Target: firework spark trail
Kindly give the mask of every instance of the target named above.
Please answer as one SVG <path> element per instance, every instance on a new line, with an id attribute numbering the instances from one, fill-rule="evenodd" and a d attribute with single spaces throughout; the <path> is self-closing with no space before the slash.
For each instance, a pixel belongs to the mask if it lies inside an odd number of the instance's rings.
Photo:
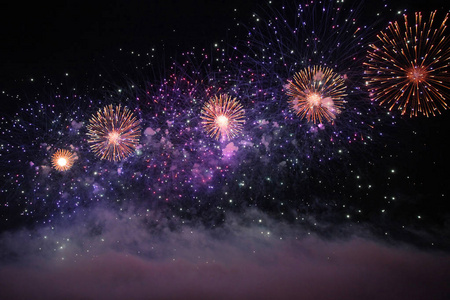
<path id="1" fill-rule="evenodd" d="M 171 68 L 161 81 L 148 90 L 146 85 L 136 84 L 128 92 L 126 86 L 113 96 L 106 97 L 93 106 L 95 110 L 111 102 L 117 103 L 134 99 L 133 107 L 139 107 L 143 137 L 140 142 L 138 134 L 126 155 L 118 156 L 123 137 L 119 131 L 106 131 L 99 119 L 115 120 L 113 106 L 109 105 L 93 117 L 103 131 L 103 144 L 99 144 L 97 155 L 106 159 L 90 159 L 88 143 L 77 134 L 86 132 L 84 124 L 89 116 L 65 119 L 54 125 L 56 129 L 48 133 L 50 142 L 39 136 L 47 130 L 40 129 L 29 133 L 33 138 L 38 137 L 39 150 L 45 154 L 32 158 L 36 165 L 19 174 L 28 185 L 20 190 L 23 194 L 17 197 L 20 209 L 25 216 L 33 215 L 48 222 L 54 214 L 69 218 L 80 208 L 102 200 L 109 205 L 125 205 L 129 203 L 151 209 L 162 203 L 172 205 L 171 214 L 189 217 L 211 218 L 210 224 L 223 221 L 225 212 L 255 203 L 262 209 L 283 213 L 301 211 L 314 196 L 325 200 L 319 206 L 326 207 L 336 199 L 351 198 L 354 194 L 354 173 L 362 173 L 365 164 L 352 164 L 355 155 L 370 155 L 372 143 L 367 133 L 373 121 L 370 114 L 371 102 L 361 97 L 351 80 L 345 81 L 348 93 L 354 99 L 343 109 L 338 102 L 325 97 L 322 101 L 324 108 L 333 124 L 326 126 L 300 123 L 297 117 L 288 111 L 283 83 L 303 66 L 318 65 L 336 70 L 360 74 L 354 59 L 348 60 L 360 48 L 359 29 L 352 20 L 339 27 L 328 7 L 322 17 L 307 24 L 306 28 L 323 28 L 314 32 L 304 29 L 307 38 L 303 39 L 290 27 L 281 27 L 286 20 L 273 18 L 268 30 L 277 29 L 279 33 L 266 39 L 271 43 L 253 43 L 268 48 L 254 49 L 256 54 L 264 54 L 242 63 L 238 60 L 230 63 L 223 51 L 217 51 L 219 62 L 210 55 L 207 63 L 190 62 L 188 56 L 183 55 L 183 64 Z M 222 94 L 224 100 L 229 93 L 235 95 L 240 102 L 252 108 L 245 112 L 246 122 L 237 122 L 243 136 L 225 145 L 205 136 L 201 120 L 203 100 Z M 79 159 L 68 176 L 51 170 L 47 157 L 49 152 L 72 144 Z M 226 131 L 230 128 L 230 117 L 219 123 L 210 118 L 210 126 L 216 128 L 210 134 L 217 139 L 234 137 Z M 50 121 L 67 109 L 55 108 L 45 117 Z M 7 192 L 18 189 L 16 174 L 10 172 L 11 183 Z M 36 213 L 38 205 L 45 209 L 45 215 Z M 323 79 L 325 72 L 317 72 L 315 79 Z M 228 68 L 238 65 L 236 75 Z M 330 31 L 330 23 L 321 24 L 324 19 L 335 25 Z M 313 123 L 322 121 L 318 117 L 312 118 Z M 340 11 L 340 20 L 348 15 Z M 114 123 L 113 129 L 117 129 L 121 124 Z M 313 8 L 305 6 L 300 10 L 309 10 Z M 83 113 L 92 109 L 78 109 Z M 93 136 L 89 134 L 89 140 L 92 145 Z M 146 87 L 137 93 L 140 85 Z M 318 33 L 326 35 L 316 39 Z M 13 139 L 13 135 L 8 133 L 8 139 Z M 315 8 L 323 8 L 316 2 Z M 303 19 L 309 14 L 302 12 Z M 126 122 L 133 123 L 131 116 Z M 129 156 L 135 149 L 136 155 Z"/>
<path id="2" fill-rule="evenodd" d="M 140 126 L 140 121 L 125 107 L 122 109 L 120 105 L 113 108 L 113 106 L 109 105 L 98 111 L 96 115 L 92 116 L 87 127 L 88 130 L 89 142 L 94 153 L 102 159 L 113 161 L 120 161 L 132 154 L 139 142 L 139 138 L 141 133 Z"/>
<path id="3" fill-rule="evenodd" d="M 75 155 L 71 152 L 67 150 L 63 149 L 58 149 L 52 156 L 52 164 L 55 169 L 59 171 L 66 171 L 70 169 L 73 165 L 75 159 Z"/>
<path id="4" fill-rule="evenodd" d="M 351 152 L 370 154 L 365 148 L 381 135 L 387 117 L 390 122 L 395 122 L 382 109 L 371 102 L 364 86 L 362 63 L 366 56 L 365 40 L 372 29 L 360 20 L 360 12 L 364 7 L 359 3 L 347 3 L 332 1 L 308 1 L 308 3 L 295 4 L 285 1 L 279 7 L 275 3 L 262 13 L 254 15 L 254 23 L 247 27 L 247 40 L 237 48 L 241 51 L 242 59 L 236 67 L 241 79 L 240 89 L 245 90 L 252 102 L 252 109 L 246 112 L 249 121 L 246 125 L 246 133 L 252 125 L 252 142 L 273 158 L 291 168 L 310 168 L 316 170 L 318 165 L 331 160 L 342 160 L 343 156 Z M 298 100 L 287 95 L 286 80 L 294 81 L 295 72 L 315 66 L 331 69 L 336 75 L 337 85 L 331 84 L 330 87 L 337 88 L 342 97 L 337 97 L 336 101 L 331 97 L 321 98 L 313 95 L 310 99 L 321 103 L 321 109 L 314 113 L 301 106 Z M 340 84 L 344 87 L 343 91 L 336 86 Z M 300 115 L 302 108 L 306 116 Z M 304 94 L 308 89 L 302 88 Z M 298 119 L 305 117 L 304 122 Z"/>
<path id="5" fill-rule="evenodd" d="M 420 115 L 433 116 L 448 108 L 447 100 L 450 94 L 450 76 L 449 72 L 450 60 L 450 39 L 448 35 L 447 24 L 449 16 L 448 12 L 442 22 L 435 21 L 436 11 L 430 13 L 429 19 L 424 21 L 421 12 L 415 12 L 414 24 L 410 25 L 408 15 L 404 14 L 404 22 L 394 22 L 389 24 L 386 32 L 382 32 L 377 36 L 379 41 L 370 45 L 371 50 L 367 52 L 366 73 L 367 84 L 372 94 L 372 99 L 383 105 L 389 106 L 389 111 L 397 107 L 403 115 L 408 113 L 411 118 Z"/>
<path id="6" fill-rule="evenodd" d="M 208 135 L 218 140 L 224 141 L 229 140 L 237 136 L 242 131 L 242 127 L 245 120 L 245 113 L 241 104 L 236 99 L 228 95 L 222 95 L 211 97 L 204 105 L 201 112 L 202 123 Z"/>
<path id="7" fill-rule="evenodd" d="M 335 119 L 337 114 L 339 114 L 343 108 L 343 99 L 346 95 L 344 81 L 342 77 L 334 72 L 331 68 L 324 68 L 321 66 L 309 67 L 295 74 L 293 81 L 289 81 L 286 93 L 290 97 L 289 102 L 292 108 L 301 119 L 306 118 L 309 122 L 313 122 L 314 124 L 321 123 L 325 121 L 329 122 Z"/>
<path id="8" fill-rule="evenodd" d="M 315 171 L 320 170 L 320 176 L 316 176 L 318 182 L 323 174 L 336 174 L 321 165 L 334 158 L 341 160 L 346 150 L 338 154 L 340 144 L 330 147 L 328 142 L 330 135 L 334 135 L 332 126 L 318 130 L 316 126 L 304 133 L 305 125 L 300 131 L 298 119 L 294 117 L 290 126 L 285 126 L 285 116 L 276 113 L 284 109 L 278 100 L 285 96 L 281 86 L 289 76 L 285 73 L 278 79 L 271 73 L 267 73 L 265 78 L 273 84 L 269 88 L 259 86 L 260 81 L 256 80 L 252 86 L 248 86 L 244 67 L 239 67 L 236 73 L 230 71 L 230 62 L 221 47 L 214 47 L 218 60 L 211 54 L 200 56 L 196 54 L 185 54 L 181 65 L 172 66 L 164 75 L 160 86 L 157 82 L 152 88 L 143 90 L 136 98 L 136 87 L 127 92 L 125 87 L 113 96 L 109 95 L 93 107 L 104 107 L 104 101 L 116 103 L 135 98 L 139 102 L 131 105 L 140 107 L 145 125 L 141 124 L 145 136 L 136 147 L 136 153 L 117 168 L 114 163 L 102 160 L 89 160 L 87 143 L 76 135 L 77 140 L 69 140 L 77 148 L 76 152 L 80 159 L 73 168 L 74 178 L 70 185 L 64 185 L 64 176 L 50 170 L 48 161 L 32 158 L 41 166 L 35 173 L 36 180 L 25 195 L 34 194 L 33 203 L 38 203 L 37 198 L 47 201 L 45 206 L 50 207 L 50 200 L 57 204 L 56 209 L 45 208 L 52 213 L 72 206 L 85 205 L 103 198 L 114 203 L 132 199 L 134 203 L 143 203 L 148 207 L 148 198 L 172 203 L 176 212 L 181 214 L 178 206 L 183 205 L 187 214 L 199 208 L 201 202 L 204 210 L 212 203 L 220 203 L 222 209 L 233 209 L 249 199 L 267 199 L 267 206 L 278 205 L 283 196 L 289 197 L 290 186 L 285 176 L 297 176 L 292 182 L 302 182 L 302 194 L 315 190 L 308 172 L 302 172 L 310 167 Z M 221 93 L 230 93 L 237 96 L 241 103 L 252 103 L 252 109 L 244 113 L 248 119 L 242 139 L 236 139 L 228 149 L 232 149 L 232 159 L 223 159 L 225 144 L 218 145 L 213 139 L 206 139 L 201 126 L 201 99 L 208 99 Z M 60 140 L 56 148 L 66 146 L 67 135 L 51 132 L 48 137 Z M 253 108 L 259 102 L 265 104 L 272 100 L 271 106 Z M 288 34 L 281 45 L 287 45 L 292 41 Z M 294 61 L 303 52 L 299 51 L 290 56 Z M 77 122 L 87 121 L 90 117 L 76 118 Z M 111 142 L 120 140 L 118 135 L 112 135 Z M 48 113 L 48 119 L 53 119 L 54 113 Z M 48 196 L 48 190 L 54 191 L 54 195 Z M 296 51 L 304 46 L 298 43 Z M 55 114 L 65 110 L 55 109 Z M 28 212 L 36 209 L 30 205 Z M 48 156 L 48 150 L 41 149 Z M 83 125 L 81 132 L 86 131 Z M 195 203 L 195 208 L 189 204 Z"/>
<path id="9" fill-rule="evenodd" d="M 360 57 L 365 53 L 362 51 L 367 28 L 359 23 L 358 16 L 361 6 L 353 7 L 331 1 L 310 1 L 309 3 L 294 5 L 286 3 L 278 10 L 272 7 L 261 15 L 254 15 L 256 22 L 255 26 L 248 28 L 248 39 L 245 45 L 249 51 L 245 53 L 246 59 L 255 68 L 251 69 L 263 74 L 269 80 L 275 77 L 280 80 L 291 77 L 299 68 L 311 65 L 323 65 L 349 71 L 358 66 Z"/>
<path id="10" fill-rule="evenodd" d="M 341 111 L 337 125 L 327 139 L 335 141 L 340 140 L 344 143 L 372 135 L 372 130 L 377 123 L 379 110 L 368 99 L 368 94 L 364 88 L 362 61 L 366 58 L 365 41 L 370 29 L 358 20 L 362 6 L 332 1 L 312 1 L 305 4 L 294 5 L 287 3 L 279 9 L 271 7 L 261 15 L 255 15 L 256 21 L 254 26 L 248 28 L 248 38 L 245 44 L 240 48 L 243 54 L 243 60 L 238 69 L 243 70 L 241 75 L 243 84 L 248 83 L 247 92 L 255 101 L 253 111 L 260 112 L 258 118 L 263 119 L 276 120 L 280 126 L 296 126 L 291 128 L 298 135 L 305 136 L 305 131 L 318 132 L 310 126 L 301 127 L 296 116 L 298 109 L 289 110 L 285 86 L 286 80 L 292 79 L 298 70 L 314 66 L 329 68 L 341 75 L 346 87 L 345 105 L 334 104 L 336 110 L 334 115 Z M 330 120 L 336 119 L 333 115 L 328 115 Z M 332 103 L 325 101 L 324 107 Z M 310 125 L 315 125 L 311 119 Z"/>
<path id="11" fill-rule="evenodd" d="M 132 185 L 143 187 L 146 193 L 153 199 L 160 199 L 170 205 L 182 205 L 191 211 L 188 204 L 203 198 L 206 193 L 211 193 L 217 179 L 222 180 L 227 176 L 230 160 L 224 159 L 226 144 L 218 144 L 212 139 L 207 138 L 201 124 L 200 114 L 204 99 L 208 99 L 228 88 L 227 82 L 231 79 L 224 66 L 220 71 L 211 70 L 212 66 L 198 57 L 192 57 L 193 53 L 183 53 L 183 64 L 175 62 L 171 65 L 170 70 L 159 83 L 151 84 L 146 84 L 144 89 L 134 88 L 133 94 L 137 94 L 141 104 L 143 120 L 143 136 L 138 147 L 136 156 L 126 161 L 129 168 L 124 168 L 123 173 L 130 169 L 134 179 Z M 143 86 L 138 83 L 134 86 Z M 121 93 L 127 93 L 124 89 Z"/>

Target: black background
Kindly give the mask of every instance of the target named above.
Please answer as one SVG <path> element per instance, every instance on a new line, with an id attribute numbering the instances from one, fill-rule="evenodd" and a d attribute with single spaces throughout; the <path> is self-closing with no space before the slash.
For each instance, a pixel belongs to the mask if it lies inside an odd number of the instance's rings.
<path id="1" fill-rule="evenodd" d="M 244 23 L 250 19 L 253 12 L 258 12 L 267 1 L 249 0 L 152 0 L 150 1 L 85 1 L 31 2 L 11 1 L 1 6 L 0 13 L 0 59 L 1 63 L 0 76 L 1 87 L 5 89 L 10 82 L 26 76 L 34 76 L 41 74 L 70 72 L 74 73 L 87 66 L 87 62 L 122 48 L 144 51 L 158 45 L 163 41 L 166 46 L 166 54 L 175 55 L 175 47 L 206 46 L 226 37 L 228 28 L 232 28 L 235 24 L 234 18 Z M 398 0 L 388 4 L 394 11 L 403 9 L 430 11 L 444 6 L 443 0 L 415 1 Z M 371 1 L 366 1 L 364 12 L 373 13 Z"/>
<path id="2" fill-rule="evenodd" d="M 253 12 L 257 12 L 265 2 L 254 0 L 241 1 L 237 0 L 169 0 L 165 1 L 62 1 L 50 4 L 41 3 L 18 2 L 3 4 L 0 15 L 1 46 L 0 51 L 0 92 L 12 93 L 21 91 L 17 85 L 34 77 L 47 76 L 63 76 L 68 72 L 75 80 L 82 77 L 88 72 L 95 73 L 93 62 L 102 58 L 113 56 L 120 48 L 144 52 L 153 47 L 164 44 L 166 55 L 173 56 L 192 47 L 209 47 L 215 42 L 227 37 L 237 21 L 245 23 L 250 20 Z M 445 193 L 449 191 L 448 176 L 444 172 L 450 164 L 448 156 L 442 154 L 450 132 L 445 114 L 432 119 L 420 118 L 412 120 L 409 126 L 418 132 L 417 138 L 410 132 L 404 135 L 405 140 L 409 140 L 409 147 L 416 150 L 413 155 L 405 155 L 403 146 L 406 142 L 390 149 L 393 164 L 399 163 L 404 166 L 407 173 L 417 174 L 417 188 L 412 192 L 420 192 L 416 196 L 420 199 L 418 207 L 410 208 L 415 211 L 429 212 L 431 216 L 437 211 L 448 212 Z M 388 5 L 394 12 L 406 8 L 410 11 L 419 10 L 429 11 L 443 7 L 445 1 L 433 0 L 429 1 L 394 1 Z M 2 99 L 3 111 L 12 110 L 10 98 Z M 363 12 L 373 14 L 369 1 Z M 408 185 L 400 181 L 395 183 L 401 188 Z M 381 174 L 378 181 L 383 182 L 386 176 Z M 400 131 L 392 135 L 403 135 Z"/>

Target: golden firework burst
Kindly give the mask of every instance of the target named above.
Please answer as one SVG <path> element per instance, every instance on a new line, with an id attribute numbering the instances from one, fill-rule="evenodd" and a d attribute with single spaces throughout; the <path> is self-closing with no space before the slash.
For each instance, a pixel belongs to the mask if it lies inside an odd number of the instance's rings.
<path id="1" fill-rule="evenodd" d="M 87 127 L 89 137 L 88 141 L 94 153 L 102 159 L 113 161 L 119 161 L 124 159 L 134 152 L 135 149 L 138 144 L 141 133 L 140 122 L 132 112 L 125 107 L 123 108 L 119 105 L 114 108 L 111 104 L 100 110 L 92 116 Z"/>
<path id="2" fill-rule="evenodd" d="M 237 99 L 225 94 L 212 97 L 205 103 L 201 111 L 201 117 L 203 120 L 202 124 L 204 127 L 207 134 L 216 139 L 220 139 L 223 141 L 236 137 L 242 130 L 245 119 L 245 112 L 241 104 Z"/>
<path id="3" fill-rule="evenodd" d="M 302 119 L 305 118 L 310 122 L 316 124 L 334 120 L 343 108 L 343 99 L 346 95 L 345 90 L 346 88 L 344 79 L 330 68 L 319 66 L 308 67 L 295 74 L 293 80 L 288 82 L 286 86 L 286 93 L 289 97 L 288 101 L 292 110 Z"/>
<path id="4" fill-rule="evenodd" d="M 70 169 L 73 165 L 75 159 L 75 155 L 71 152 L 67 150 L 63 149 L 58 149 L 52 156 L 51 161 L 54 168 L 58 171 L 66 171 Z"/>
<path id="5" fill-rule="evenodd" d="M 392 109 L 397 108 L 402 114 L 407 114 L 411 117 L 420 115 L 433 116 L 448 108 L 448 99 L 450 95 L 450 78 L 449 74 L 450 58 L 450 40 L 447 25 L 449 14 L 447 13 L 443 21 L 435 21 L 436 11 L 430 13 L 428 20 L 424 20 L 421 12 L 416 12 L 413 24 L 409 23 L 408 15 L 404 15 L 404 22 L 394 22 L 389 24 L 386 31 L 378 34 L 378 43 L 371 44 L 367 56 L 365 79 L 373 100 Z"/>

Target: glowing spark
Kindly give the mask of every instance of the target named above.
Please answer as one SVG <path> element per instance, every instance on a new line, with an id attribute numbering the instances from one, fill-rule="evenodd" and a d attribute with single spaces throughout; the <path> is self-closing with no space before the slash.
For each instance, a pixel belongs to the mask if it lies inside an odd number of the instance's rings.
<path id="1" fill-rule="evenodd" d="M 220 128 L 225 128 L 227 127 L 229 122 L 228 123 L 228 118 L 226 117 L 227 116 L 221 115 L 216 118 L 216 122 L 217 126 L 222 127 Z"/>
<path id="2" fill-rule="evenodd" d="M 118 132 L 117 131 L 113 131 L 108 134 L 108 141 L 110 144 L 119 145 L 120 141 L 120 136 Z"/>
<path id="3" fill-rule="evenodd" d="M 343 98 L 346 96 L 345 91 L 344 79 L 329 68 L 324 68 L 320 66 L 315 66 L 306 68 L 294 75 L 294 81 L 289 81 L 286 87 L 286 93 L 289 97 L 289 103 L 291 108 L 296 114 L 302 118 L 306 118 L 308 122 L 319 123 L 326 121 L 331 121 L 335 119 L 336 115 L 340 113 L 343 106 Z"/>
<path id="4" fill-rule="evenodd" d="M 92 116 L 87 127 L 89 139 L 88 140 L 94 153 L 102 159 L 106 159 L 112 161 L 119 161 L 124 159 L 130 155 L 135 149 L 139 142 L 139 138 L 141 133 L 140 122 L 132 112 L 125 107 L 122 109 L 120 105 L 114 108 L 110 105 L 98 110 L 97 114 Z"/>
<path id="5" fill-rule="evenodd" d="M 69 170 L 72 166 L 75 159 L 75 155 L 69 151 L 68 150 L 58 149 L 52 156 L 51 161 L 54 168 L 59 171 L 65 171 Z"/>
<path id="6" fill-rule="evenodd" d="M 388 106 L 390 110 L 398 108 L 402 115 L 409 113 L 410 117 L 421 115 L 432 116 L 440 113 L 440 108 L 447 109 L 450 92 L 450 78 L 449 74 L 450 54 L 449 35 L 447 31 L 448 12 L 442 22 L 434 22 L 436 11 L 430 14 L 429 20 L 423 21 L 421 12 L 415 12 L 415 23 L 409 26 L 408 17 L 404 14 L 404 23 L 390 23 L 386 32 L 381 32 L 378 36 L 378 43 L 370 45 L 371 49 L 367 53 L 366 72 L 366 78 L 372 99 Z"/>
<path id="7" fill-rule="evenodd" d="M 236 137 L 242 130 L 245 116 L 245 113 L 242 106 L 236 98 L 232 98 L 227 95 L 219 95 L 219 97 L 215 96 L 209 99 L 209 101 L 205 103 L 201 111 L 201 117 L 204 121 L 202 123 L 207 133 L 212 137 L 218 140 L 219 138 L 223 141 Z"/>

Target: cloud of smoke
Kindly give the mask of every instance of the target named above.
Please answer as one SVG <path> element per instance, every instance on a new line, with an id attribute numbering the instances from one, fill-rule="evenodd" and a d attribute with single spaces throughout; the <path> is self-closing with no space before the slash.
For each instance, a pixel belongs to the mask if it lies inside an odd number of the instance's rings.
<path id="1" fill-rule="evenodd" d="M 446 299 L 450 294 L 450 256 L 446 253 L 426 252 L 407 245 L 387 245 L 372 239 L 355 236 L 331 240 L 325 240 L 295 227 L 272 219 L 257 210 L 249 209 L 244 214 L 229 216 L 224 226 L 211 230 L 197 224 L 184 224 L 178 220 L 169 220 L 153 213 L 139 214 L 132 210 L 118 213 L 110 208 L 95 209 L 83 218 L 68 225 L 4 233 L 1 238 L 2 267 L 0 271 L 0 289 L 4 299 L 300 299 L 393 299 Z"/>

